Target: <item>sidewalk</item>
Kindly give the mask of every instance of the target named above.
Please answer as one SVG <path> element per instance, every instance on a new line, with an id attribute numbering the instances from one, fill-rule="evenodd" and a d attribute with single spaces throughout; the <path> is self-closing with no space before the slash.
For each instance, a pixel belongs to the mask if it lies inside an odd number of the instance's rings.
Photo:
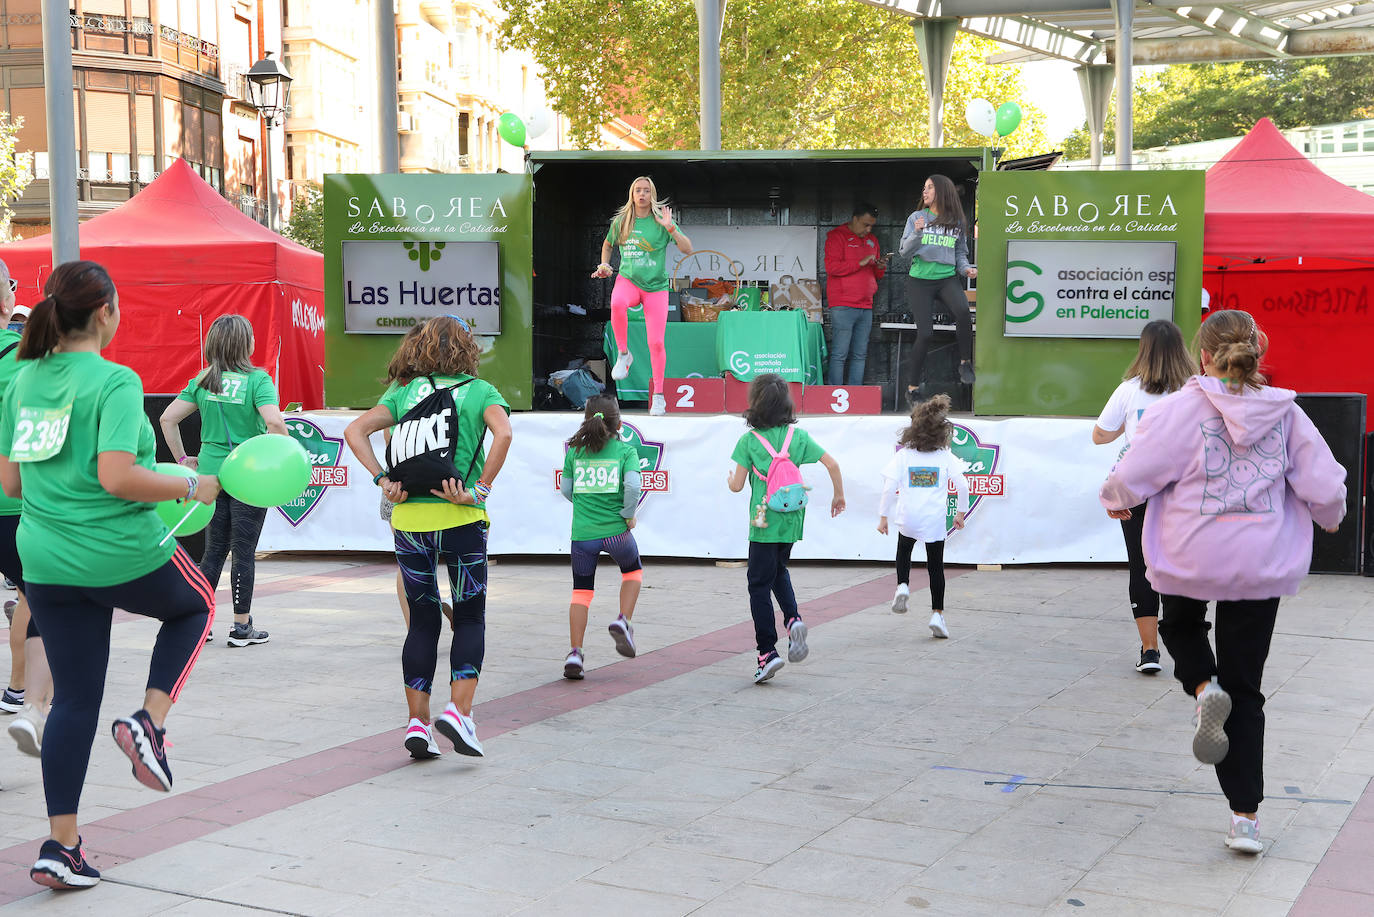
<path id="1" fill-rule="evenodd" d="M 1374 589 L 1366 578 L 1317 576 L 1282 606 L 1265 684 L 1269 700 L 1262 857 L 1238 857 L 1223 846 L 1228 814 L 1211 770 L 1190 757 L 1190 703 L 1171 678 L 1137 675 L 1124 569 L 1084 567 L 951 570 L 946 602 L 951 640 L 930 638 L 927 593 L 914 570 L 911 613 L 892 615 L 890 569 L 856 564 L 797 564 L 792 575 L 811 633 L 811 657 L 756 687 L 743 569 L 649 560 L 636 625 L 639 658 L 621 659 L 606 634 L 619 578 L 603 564 L 587 642 L 587 679 L 561 679 L 570 578 L 565 562 L 502 559 L 491 568 L 487 652 L 475 718 L 487 758 L 443 757 L 413 764 L 401 746 L 405 717 L 398 664 L 403 630 L 394 595 L 394 566 L 386 556 L 278 556 L 259 562 L 255 621 L 273 634 L 266 646 L 227 648 L 228 592 L 222 589 L 214 636 L 169 722 L 174 794 L 142 789 L 105 730 L 97 735 L 81 813 L 86 850 L 105 879 L 90 892 L 48 893 L 26 877 L 46 828 L 38 763 L 0 737 L 0 902 L 5 914 L 343 915 L 475 913 L 543 915 L 1188 915 L 1371 915 L 1374 903 L 1374 726 L 1369 654 L 1374 635 Z M 155 623 L 123 615 L 115 628 L 103 723 L 139 704 Z"/>

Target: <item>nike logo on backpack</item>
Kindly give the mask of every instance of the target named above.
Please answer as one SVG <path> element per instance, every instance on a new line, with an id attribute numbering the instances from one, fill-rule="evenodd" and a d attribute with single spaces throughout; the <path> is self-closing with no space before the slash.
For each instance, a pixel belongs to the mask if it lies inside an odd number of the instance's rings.
<path id="1" fill-rule="evenodd" d="M 400 423 L 393 437 L 392 448 L 393 465 L 417 455 L 446 448 L 449 444 L 449 425 L 452 418 L 452 411 L 447 408 L 436 414 Z"/>

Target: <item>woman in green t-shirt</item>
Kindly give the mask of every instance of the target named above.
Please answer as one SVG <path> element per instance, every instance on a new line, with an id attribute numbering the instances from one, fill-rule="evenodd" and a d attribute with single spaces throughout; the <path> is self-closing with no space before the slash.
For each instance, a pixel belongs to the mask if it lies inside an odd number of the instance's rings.
<path id="1" fill-rule="evenodd" d="M 691 242 L 674 222 L 671 208 L 658 199 L 654 183 L 647 177 L 638 177 L 632 183 L 627 201 L 614 216 L 601 250 L 601 260 L 592 278 L 609 278 L 613 270 L 609 262 L 613 245 L 620 248 L 621 256 L 619 273 L 611 297 L 612 327 L 619 353 L 611 374 L 614 380 L 625 380 L 633 362 L 628 343 L 628 310 L 642 302 L 653 378 L 649 414 L 660 415 L 666 413 L 666 400 L 663 394 L 663 382 L 666 364 L 665 338 L 668 306 L 669 280 L 665 262 L 667 244 L 672 241 L 683 255 L 692 254 Z"/>
<path id="2" fill-rule="evenodd" d="M 461 755 L 482 756 L 482 751 L 471 712 L 484 655 L 488 517 L 485 503 L 512 441 L 508 404 L 494 386 L 475 377 L 481 352 L 466 322 L 452 315 L 428 319 L 408 348 L 409 360 L 393 360 L 388 369 L 388 388 L 377 405 L 349 424 L 344 435 L 350 449 L 395 506 L 392 517 L 396 553 L 409 608 L 408 630 L 402 653 L 402 671 L 410 717 L 403 745 L 416 758 L 431 758 L 440 754 L 433 729 L 447 737 Z M 369 437 L 398 423 L 405 414 L 438 389 L 450 388 L 456 417 L 443 420 L 451 432 L 442 445 L 459 473 L 428 493 L 408 494 L 378 461 Z M 450 650 L 450 700 L 431 728 L 430 700 L 437 664 L 442 621 L 436 557 L 443 556 L 452 586 L 452 636 Z M 492 436 L 489 453 L 482 447 L 487 433 Z"/>
<path id="3" fill-rule="evenodd" d="M 944 175 L 929 176 L 923 188 L 922 207 L 908 217 L 899 247 L 901 256 L 912 258 L 907 285 L 908 305 L 917 327 L 916 340 L 909 358 L 906 372 L 908 401 L 916 400 L 923 378 L 924 361 L 933 335 L 933 304 L 938 299 L 955 321 L 960 362 L 958 370 L 960 380 L 968 385 L 974 382 L 972 358 L 972 325 L 968 302 L 958 277 L 977 278 L 977 269 L 968 262 L 967 222 L 953 182 Z"/>
<path id="4" fill-rule="evenodd" d="M 203 351 L 207 368 L 196 375 L 160 417 L 160 425 L 173 457 L 181 464 L 215 475 L 226 457 L 238 445 L 252 437 L 266 433 L 289 435 L 278 406 L 277 390 L 267 372 L 252 365 L 254 338 L 252 324 L 243 315 L 231 314 L 216 318 L 207 332 Z M 268 509 L 244 503 L 221 491 L 207 533 L 200 569 L 209 583 L 217 589 L 225 561 L 232 549 L 231 580 L 234 622 L 227 639 L 228 646 L 237 647 L 268 642 L 268 633 L 253 626 L 251 607 L 255 575 L 255 552 Z M 198 456 L 187 455 L 178 424 L 199 410 L 201 416 L 200 451 Z"/>
<path id="5" fill-rule="evenodd" d="M 37 883 L 54 888 L 88 888 L 100 880 L 80 849 L 77 809 L 102 702 L 114 607 L 162 620 L 151 657 L 143 708 L 113 722 L 112 733 L 141 784 L 166 792 L 173 785 L 165 754 L 164 721 L 197 659 L 213 610 L 213 590 L 155 513 L 153 503 L 177 499 L 213 503 L 220 489 L 216 476 L 184 477 L 154 472 L 155 434 L 145 414 L 142 385 L 132 369 L 104 360 L 99 353 L 112 341 L 120 321 L 117 292 L 104 267 L 86 260 L 61 264 L 47 280 L 44 299 L 34 307 L 18 352 L 22 364 L 0 409 L 0 482 L 7 496 L 23 498 L 17 538 L 32 614 L 42 635 L 56 690 L 42 745 L 42 767 L 51 833 L 29 875 Z"/>

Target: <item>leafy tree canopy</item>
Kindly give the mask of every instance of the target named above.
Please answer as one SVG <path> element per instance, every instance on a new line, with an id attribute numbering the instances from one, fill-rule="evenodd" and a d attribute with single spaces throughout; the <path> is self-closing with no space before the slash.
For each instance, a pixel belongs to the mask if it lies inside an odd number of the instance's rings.
<path id="1" fill-rule="evenodd" d="M 729 0 L 722 38 L 722 146 L 727 149 L 867 148 L 925 147 L 927 139 L 927 97 L 913 30 L 906 19 L 853 0 Z M 530 50 L 543 72 L 552 105 L 570 120 L 574 142 L 587 148 L 597 142 L 598 126 L 625 112 L 643 116 L 650 147 L 695 149 L 699 146 L 697 20 L 691 0 L 497 0 L 507 16 L 501 30 L 508 46 Z M 963 110 L 970 99 L 982 97 L 996 105 L 1013 100 L 1023 107 L 1023 125 L 1005 141 L 1009 157 L 1047 151 L 1041 113 L 1023 102 L 1020 68 L 984 64 L 997 45 L 961 33 L 956 42 L 946 88 L 946 145 L 979 146 L 991 144 L 967 127 Z"/>
<path id="2" fill-rule="evenodd" d="M 324 245 L 324 213 L 322 189 L 317 185 L 310 185 L 293 203 L 291 215 L 281 235 L 318 252 L 322 252 Z"/>
<path id="3" fill-rule="evenodd" d="M 11 221 L 13 214 L 11 204 L 20 196 L 32 180 L 32 154 L 16 156 L 18 133 L 24 122 L 22 117 L 12 117 L 9 112 L 0 111 L 0 242 L 12 240 Z"/>
<path id="4" fill-rule="evenodd" d="M 1374 117 L 1374 57 L 1346 57 L 1336 58 L 1173 65 L 1135 80 L 1134 147 L 1141 149 L 1244 135 L 1261 117 L 1269 116 L 1280 129 Z M 1087 158 L 1089 139 L 1085 123 L 1063 142 L 1067 159 Z M 1115 122 L 1109 115 L 1104 150 L 1115 149 Z"/>

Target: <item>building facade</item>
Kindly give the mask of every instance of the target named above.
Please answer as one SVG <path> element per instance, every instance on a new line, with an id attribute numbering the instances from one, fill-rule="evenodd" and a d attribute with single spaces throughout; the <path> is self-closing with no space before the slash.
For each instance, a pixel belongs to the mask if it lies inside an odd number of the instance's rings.
<path id="1" fill-rule="evenodd" d="M 83 220 L 115 207 L 152 181 L 175 158 L 184 157 L 208 183 L 256 217 L 263 211 L 265 138 L 257 112 L 246 104 L 242 82 L 233 75 L 248 67 L 281 31 L 273 3 L 256 0 L 72 0 L 71 26 L 75 89 L 73 104 L 79 155 L 79 212 Z M 16 147 L 21 156 L 31 156 L 35 179 L 15 206 L 14 231 L 24 236 L 47 232 L 49 216 L 47 139 L 42 66 L 40 0 L 0 0 L 0 106 L 23 120 Z M 285 167 L 281 130 L 277 132 L 279 171 Z"/>

